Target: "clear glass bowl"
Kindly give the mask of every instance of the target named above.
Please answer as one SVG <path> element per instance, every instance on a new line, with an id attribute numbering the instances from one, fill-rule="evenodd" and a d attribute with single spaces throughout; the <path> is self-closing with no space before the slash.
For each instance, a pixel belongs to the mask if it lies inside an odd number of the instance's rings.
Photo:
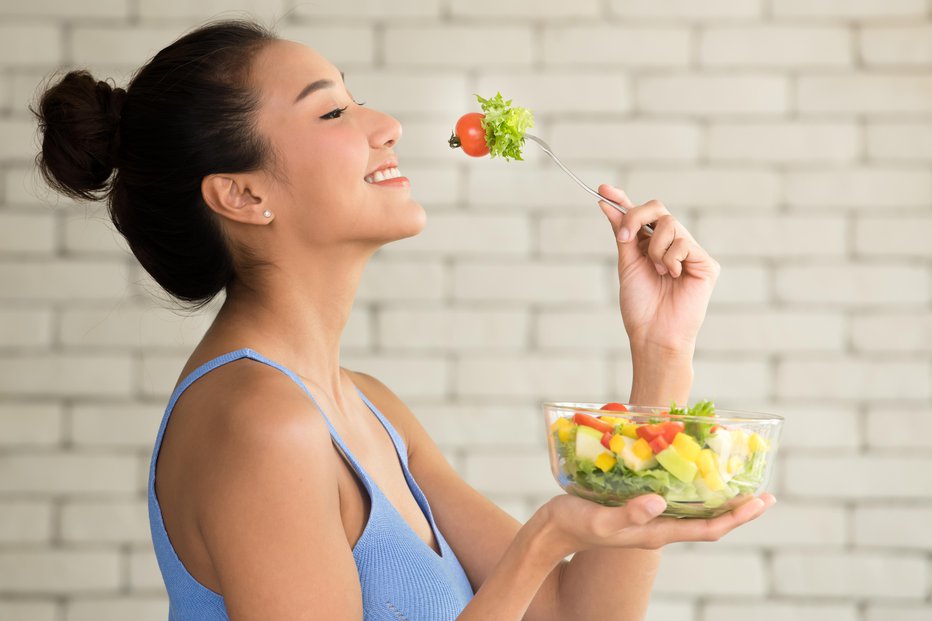
<path id="1" fill-rule="evenodd" d="M 640 495 L 656 492 L 667 500 L 667 507 L 662 516 L 709 518 L 721 515 L 767 490 L 773 475 L 783 417 L 772 414 L 716 409 L 714 416 L 670 415 L 665 407 L 623 404 L 628 411 L 601 410 L 602 403 L 547 402 L 543 404 L 552 472 L 558 483 L 567 492 L 608 506 L 619 506 Z"/>

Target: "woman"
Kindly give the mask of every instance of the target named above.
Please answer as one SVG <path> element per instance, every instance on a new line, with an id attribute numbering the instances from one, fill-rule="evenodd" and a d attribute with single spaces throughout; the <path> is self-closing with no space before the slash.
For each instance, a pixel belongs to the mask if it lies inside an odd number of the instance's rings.
<path id="1" fill-rule="evenodd" d="M 174 619 L 481 620 L 642 619 L 663 545 L 674 541 L 711 541 L 759 515 L 775 501 L 768 494 L 712 521 L 659 518 L 665 503 L 658 495 L 641 496 L 621 508 L 604 507 L 569 495 L 555 496 L 522 525 L 466 484 L 449 465 L 410 409 L 376 378 L 339 366 L 339 342 L 366 262 L 380 246 L 418 233 L 425 224 L 425 210 L 411 198 L 407 179 L 378 183 L 372 173 L 399 165 L 392 151 L 402 132 L 396 119 L 354 101 L 336 67 L 309 47 L 281 39 L 251 22 L 229 21 L 205 25 L 162 50 L 135 75 L 126 91 L 73 71 L 43 93 L 36 113 L 44 136 L 39 166 L 51 186 L 75 198 L 107 198 L 112 219 L 145 269 L 172 295 L 199 308 L 224 289 L 225 302 L 181 373 L 158 432 L 149 477 L 150 527 Z M 685 404 L 691 384 L 693 347 L 719 267 L 658 201 L 634 207 L 621 191 L 604 184 L 599 190 L 631 208 L 627 216 L 601 204 L 618 242 L 621 309 L 635 365 L 631 402 Z M 656 223 L 653 238 L 637 234 L 645 223 Z M 623 588 L 609 588 L 596 576 L 613 576 Z"/>

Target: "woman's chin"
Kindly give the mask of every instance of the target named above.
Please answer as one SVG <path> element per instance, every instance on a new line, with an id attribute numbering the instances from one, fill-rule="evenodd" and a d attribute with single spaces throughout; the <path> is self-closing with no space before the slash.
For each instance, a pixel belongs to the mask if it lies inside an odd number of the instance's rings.
<path id="1" fill-rule="evenodd" d="M 420 233 L 425 227 L 427 218 L 426 211 L 421 204 L 412 199 L 405 206 L 405 217 L 394 220 L 400 225 L 405 225 L 401 227 L 400 236 L 396 239 L 402 239 L 414 236 Z"/>

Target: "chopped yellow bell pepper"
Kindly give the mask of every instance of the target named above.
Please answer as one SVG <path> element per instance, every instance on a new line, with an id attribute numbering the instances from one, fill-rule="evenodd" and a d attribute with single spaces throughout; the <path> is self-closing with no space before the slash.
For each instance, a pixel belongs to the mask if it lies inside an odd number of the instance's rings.
<path id="1" fill-rule="evenodd" d="M 551 430 L 556 430 L 559 438 L 561 442 L 568 442 L 572 440 L 572 431 L 575 425 L 568 418 L 560 417 L 551 425 Z"/>
<path id="2" fill-rule="evenodd" d="M 622 426 L 621 433 L 624 436 L 634 439 L 639 439 L 636 430 L 640 426 L 634 423 L 627 422 Z"/>
<path id="3" fill-rule="evenodd" d="M 711 449 L 702 449 L 698 455 L 696 462 L 699 469 L 700 473 L 704 475 L 713 470 L 717 471 L 715 463 L 715 456 Z"/>
<path id="4" fill-rule="evenodd" d="M 607 472 L 613 468 L 616 464 L 617 460 L 614 456 L 607 452 L 605 452 L 596 457 L 594 465 L 604 472 Z"/>
<path id="5" fill-rule="evenodd" d="M 703 480 L 711 491 L 721 491 L 725 486 L 717 469 L 714 468 L 701 475 Z"/>
<path id="6" fill-rule="evenodd" d="M 621 453 L 625 446 L 625 444 L 622 436 L 616 433 L 610 440 L 609 444 L 612 451 L 617 454 Z"/>
<path id="7" fill-rule="evenodd" d="M 653 452 L 648 442 L 642 438 L 639 438 L 632 446 L 632 451 L 636 457 L 642 460 L 647 460 L 653 456 Z"/>
<path id="8" fill-rule="evenodd" d="M 691 462 L 695 462 L 700 452 L 701 448 L 699 444 L 690 436 L 687 434 L 681 432 L 676 435 L 672 444 L 681 456 Z"/>
<path id="9" fill-rule="evenodd" d="M 767 451 L 767 444 L 765 440 L 757 433 L 753 433 L 750 437 L 748 441 L 748 447 L 751 452 L 763 451 Z"/>

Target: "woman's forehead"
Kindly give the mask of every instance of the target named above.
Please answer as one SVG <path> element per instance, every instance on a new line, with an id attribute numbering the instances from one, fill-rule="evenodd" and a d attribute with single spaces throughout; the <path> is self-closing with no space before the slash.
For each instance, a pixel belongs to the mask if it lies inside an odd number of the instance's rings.
<path id="1" fill-rule="evenodd" d="M 290 40 L 277 40 L 266 46 L 255 60 L 252 78 L 263 94 L 263 98 L 278 100 L 291 104 L 308 84 L 321 80 L 333 80 L 337 86 L 342 82 L 339 71 L 330 61 L 308 46 Z"/>

